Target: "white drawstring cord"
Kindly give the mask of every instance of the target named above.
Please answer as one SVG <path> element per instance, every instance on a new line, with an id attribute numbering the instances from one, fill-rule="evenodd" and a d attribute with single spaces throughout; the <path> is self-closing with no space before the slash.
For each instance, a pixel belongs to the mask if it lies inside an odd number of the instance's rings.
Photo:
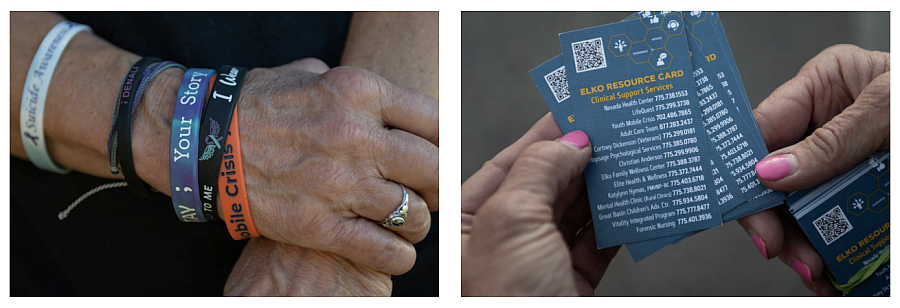
<path id="1" fill-rule="evenodd" d="M 63 211 L 61 211 L 58 215 L 59 220 L 64 220 L 75 207 L 80 203 L 90 196 L 100 191 L 110 188 L 123 187 L 127 186 L 127 182 L 119 182 L 104 184 L 97 187 L 91 190 L 84 194 L 75 201 L 70 205 Z"/>

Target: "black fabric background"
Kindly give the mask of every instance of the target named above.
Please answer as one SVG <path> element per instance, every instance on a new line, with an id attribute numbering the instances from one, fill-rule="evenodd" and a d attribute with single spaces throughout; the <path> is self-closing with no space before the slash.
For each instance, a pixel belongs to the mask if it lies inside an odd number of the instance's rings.
<path id="1" fill-rule="evenodd" d="M 221 222 L 197 223 L 181 223 L 172 212 L 170 197 L 159 193 L 144 199 L 132 194 L 127 188 L 114 188 L 95 194 L 79 205 L 65 221 L 58 221 L 57 214 L 82 194 L 102 184 L 115 182 L 78 173 L 62 175 L 41 171 L 26 161 L 11 157 L 10 295 L 15 296 L 221 296 L 228 275 L 247 241 L 233 241 Z M 352 13 L 234 12 L 199 13 L 187 12 L 140 12 L 130 13 L 102 12 L 71 12 L 62 14 L 70 20 L 91 26 L 97 34 L 117 46 L 143 56 L 154 56 L 178 62 L 188 67 L 216 68 L 224 64 L 243 66 L 250 68 L 278 66 L 305 57 L 317 57 L 333 67 L 339 64 Z M 393 296 L 438 296 L 438 228 L 439 214 L 434 212 L 429 236 L 416 246 L 418 257 L 415 267 L 407 274 L 393 277 Z"/>

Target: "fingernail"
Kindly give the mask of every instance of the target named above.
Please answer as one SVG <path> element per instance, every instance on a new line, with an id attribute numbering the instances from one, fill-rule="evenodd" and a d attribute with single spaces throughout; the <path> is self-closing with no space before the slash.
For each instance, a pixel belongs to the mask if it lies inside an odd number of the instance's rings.
<path id="1" fill-rule="evenodd" d="M 760 252 L 767 261 L 769 259 L 767 255 L 765 242 L 758 236 L 756 234 L 752 234 L 753 231 L 751 231 L 751 236 L 754 243 Z"/>
<path id="2" fill-rule="evenodd" d="M 807 282 L 812 283 L 810 270 L 806 264 L 801 261 L 797 259 L 796 259 L 791 262 L 791 266 L 794 271 L 800 276 L 807 281 Z"/>
<path id="3" fill-rule="evenodd" d="M 821 292 L 817 291 L 815 292 L 816 296 L 822 296 Z"/>
<path id="4" fill-rule="evenodd" d="M 557 141 L 571 146 L 577 149 L 585 148 L 589 143 L 588 136 L 584 132 L 579 130 L 575 130 L 561 137 Z"/>
<path id="5" fill-rule="evenodd" d="M 773 181 L 779 180 L 790 174 L 791 170 L 791 160 L 793 159 L 793 155 L 789 154 L 779 155 L 767 158 L 757 163 L 755 168 L 758 176 L 764 180 Z"/>

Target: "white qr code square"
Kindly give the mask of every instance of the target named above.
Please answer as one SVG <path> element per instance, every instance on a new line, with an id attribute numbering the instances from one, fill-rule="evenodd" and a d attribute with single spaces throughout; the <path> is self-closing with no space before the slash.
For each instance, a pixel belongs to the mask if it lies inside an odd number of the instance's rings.
<path id="1" fill-rule="evenodd" d="M 827 245 L 829 245 L 836 240 L 854 228 L 852 226 L 838 205 L 836 206 L 812 222 Z"/>
<path id="2" fill-rule="evenodd" d="M 567 80 L 565 72 L 565 67 L 563 66 L 544 76 L 547 83 L 558 103 L 570 97 Z"/>
<path id="3" fill-rule="evenodd" d="M 602 37 L 593 39 L 582 41 L 572 43 L 572 47 L 575 61 L 576 73 L 578 73 L 607 67 L 607 62 L 605 59 Z"/>

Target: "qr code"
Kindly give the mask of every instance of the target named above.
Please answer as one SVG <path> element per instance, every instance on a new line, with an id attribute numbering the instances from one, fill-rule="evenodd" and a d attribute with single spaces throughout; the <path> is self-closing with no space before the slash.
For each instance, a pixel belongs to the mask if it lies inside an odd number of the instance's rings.
<path id="1" fill-rule="evenodd" d="M 544 76 L 544 77 L 558 103 L 570 97 L 567 80 L 565 72 L 565 67 L 563 66 Z"/>
<path id="2" fill-rule="evenodd" d="M 854 228 L 852 226 L 838 205 L 836 206 L 812 222 L 827 245 L 829 245 L 836 240 Z"/>
<path id="3" fill-rule="evenodd" d="M 578 73 L 607 67 L 607 61 L 605 60 L 605 56 L 602 38 L 593 39 L 572 43 L 572 47 L 575 61 L 576 73 Z"/>

